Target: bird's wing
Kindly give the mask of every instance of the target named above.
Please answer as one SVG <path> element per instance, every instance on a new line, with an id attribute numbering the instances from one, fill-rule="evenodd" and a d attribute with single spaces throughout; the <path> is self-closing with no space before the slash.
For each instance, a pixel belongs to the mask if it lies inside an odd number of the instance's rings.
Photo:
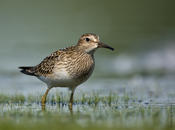
<path id="1" fill-rule="evenodd" d="M 53 68 L 54 68 L 56 62 L 60 60 L 60 56 L 58 55 L 60 55 L 60 51 L 59 50 L 54 52 L 49 56 L 48 56 L 45 58 L 44 59 L 41 63 L 34 67 L 35 72 L 34 73 L 36 76 L 43 75 L 43 76 L 47 74 L 51 74 L 53 72 Z"/>

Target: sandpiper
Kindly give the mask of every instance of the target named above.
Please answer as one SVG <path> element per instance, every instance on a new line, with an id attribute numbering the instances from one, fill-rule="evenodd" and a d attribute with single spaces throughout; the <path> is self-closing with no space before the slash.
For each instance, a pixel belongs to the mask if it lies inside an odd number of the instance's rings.
<path id="1" fill-rule="evenodd" d="M 67 87 L 71 90 L 71 94 L 69 104 L 69 109 L 72 110 L 73 98 L 74 92 L 76 87 L 87 80 L 93 72 L 95 64 L 94 56 L 94 52 L 99 48 L 107 48 L 111 50 L 115 49 L 111 47 L 101 42 L 100 42 L 99 38 L 96 34 L 88 33 L 87 34 L 83 34 L 80 38 L 77 44 L 78 45 L 73 46 L 53 52 L 50 56 L 46 57 L 41 63 L 35 66 L 29 66 L 19 67 L 20 70 L 21 68 L 21 72 L 28 75 L 37 77 L 37 78 L 46 83 L 48 88 L 47 89 L 45 93 L 42 97 L 41 102 L 42 106 L 42 110 L 45 110 L 46 98 L 50 89 L 54 87 Z"/>

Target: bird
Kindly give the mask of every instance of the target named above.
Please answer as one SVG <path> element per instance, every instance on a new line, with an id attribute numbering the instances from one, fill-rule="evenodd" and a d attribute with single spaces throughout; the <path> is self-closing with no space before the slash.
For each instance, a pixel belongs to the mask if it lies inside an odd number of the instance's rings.
<path id="1" fill-rule="evenodd" d="M 55 87 L 66 87 L 70 89 L 71 91 L 70 98 L 68 106 L 70 111 L 72 111 L 73 103 L 73 98 L 75 90 L 78 86 L 87 80 L 91 75 L 94 69 L 95 65 L 94 53 L 95 53 L 98 48 L 105 48 L 109 49 L 113 51 L 115 49 L 110 46 L 100 41 L 99 36 L 93 33 L 86 33 L 82 35 L 81 36 L 76 45 L 73 45 L 69 47 L 62 49 L 60 49 L 52 53 L 41 61 L 38 65 L 32 66 L 23 66 L 19 67 L 20 71 L 21 72 L 27 75 L 34 76 L 45 83 L 46 83 L 47 87 L 47 89 L 41 99 L 41 104 L 42 110 L 45 110 L 46 100 L 48 94 L 51 89 Z"/>

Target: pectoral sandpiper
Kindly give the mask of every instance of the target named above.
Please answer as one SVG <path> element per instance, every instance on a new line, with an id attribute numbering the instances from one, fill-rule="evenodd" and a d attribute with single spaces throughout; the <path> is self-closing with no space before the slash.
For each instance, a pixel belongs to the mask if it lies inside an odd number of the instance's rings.
<path id="1" fill-rule="evenodd" d="M 78 45 L 73 46 L 63 49 L 57 50 L 59 51 L 54 52 L 49 56 L 44 59 L 41 63 L 35 66 L 30 66 L 18 67 L 20 68 L 22 73 L 33 76 L 35 76 L 42 81 L 46 83 L 48 87 L 45 93 L 42 97 L 41 103 L 42 105 L 42 109 L 45 110 L 46 97 L 50 89 L 54 87 L 67 87 L 71 90 L 71 94 L 69 104 L 69 109 L 72 110 L 73 98 L 75 88 L 79 85 L 87 80 L 93 72 L 95 63 L 94 58 L 94 53 L 97 49 L 98 48 L 107 48 L 111 50 L 115 50 L 113 48 L 99 41 L 99 36 L 96 35 L 91 33 L 86 33 L 88 34 L 83 34 L 80 38 L 77 44 Z"/>

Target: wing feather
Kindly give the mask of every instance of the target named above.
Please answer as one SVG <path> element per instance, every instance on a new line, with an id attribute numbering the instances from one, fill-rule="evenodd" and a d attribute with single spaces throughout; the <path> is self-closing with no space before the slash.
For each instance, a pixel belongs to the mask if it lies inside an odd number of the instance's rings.
<path id="1" fill-rule="evenodd" d="M 44 59 L 41 63 L 36 66 L 35 67 L 35 75 L 44 75 L 53 73 L 53 69 L 55 65 L 56 62 L 59 61 L 59 57 L 60 51 L 56 51 L 54 52 L 49 56 L 48 56 L 45 58 Z"/>

